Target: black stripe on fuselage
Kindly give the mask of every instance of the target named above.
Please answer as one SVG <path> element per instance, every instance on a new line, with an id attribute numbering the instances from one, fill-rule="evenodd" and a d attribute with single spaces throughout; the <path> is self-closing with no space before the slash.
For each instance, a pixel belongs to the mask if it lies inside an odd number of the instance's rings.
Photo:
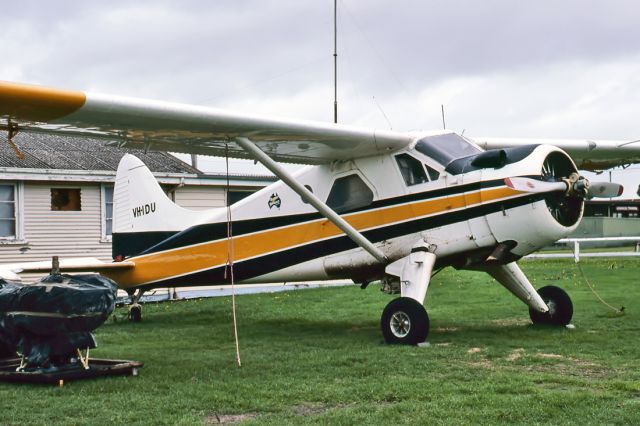
<path id="1" fill-rule="evenodd" d="M 246 260 L 234 262 L 234 278 L 238 281 L 249 279 L 317 258 L 356 248 L 356 244 L 346 234 L 326 240 L 319 241 Z M 377 242 L 468 220 L 474 218 L 532 203 L 543 199 L 543 195 L 535 194 L 481 205 L 450 212 L 389 225 L 363 232 L 364 236 L 372 242 Z M 185 275 L 156 282 L 142 288 L 152 288 L 170 286 L 190 285 L 194 286 L 203 285 L 226 284 L 230 283 L 229 276 L 225 276 L 225 265 L 207 270 Z"/>
<path id="2" fill-rule="evenodd" d="M 139 238 L 143 237 L 146 241 L 151 242 L 154 237 L 153 233 L 119 233 L 113 235 L 113 252 L 120 254 L 125 251 L 129 253 L 125 256 L 130 256 L 134 254 L 144 255 L 208 242 L 226 238 L 227 232 L 227 225 L 224 221 L 219 223 L 199 224 L 166 238 L 166 232 L 163 240 L 155 240 L 155 244 L 149 244 L 147 249 L 134 252 L 128 249 L 128 243 L 139 247 L 143 244 Z M 505 185 L 503 178 L 489 181 L 464 184 L 374 201 L 368 206 L 341 213 L 341 215 L 362 212 L 369 210 L 454 195 L 458 195 L 467 192 L 472 192 L 487 188 L 496 187 Z M 233 235 L 238 236 L 320 219 L 324 217 L 317 212 L 284 216 L 269 217 L 245 220 L 233 221 Z"/>

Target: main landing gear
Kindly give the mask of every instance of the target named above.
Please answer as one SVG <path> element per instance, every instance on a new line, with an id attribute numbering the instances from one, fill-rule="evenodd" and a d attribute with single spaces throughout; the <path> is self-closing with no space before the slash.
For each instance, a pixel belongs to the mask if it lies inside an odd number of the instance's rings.
<path id="1" fill-rule="evenodd" d="M 388 276 L 387 281 L 394 283 L 389 286 L 400 290 L 401 297 L 390 302 L 383 311 L 381 319 L 381 329 L 386 343 L 393 344 L 404 344 L 415 345 L 426 340 L 429 330 L 429 317 L 423 305 L 436 257 L 432 251 L 434 247 L 429 246 L 424 241 L 420 241 L 413 246 L 410 255 L 388 265 L 385 271 Z"/>
<path id="2" fill-rule="evenodd" d="M 572 318 L 573 312 L 573 305 L 571 300 L 567 293 L 559 287 L 553 286 L 546 286 L 539 289 L 538 293 L 549 309 L 547 312 L 543 313 L 530 308 L 529 312 L 531 320 L 534 324 L 538 324 L 560 326 L 565 326 L 569 324 Z"/>
<path id="3" fill-rule="evenodd" d="M 428 335 L 429 329 L 429 318 L 424 306 L 414 299 L 407 297 L 400 297 L 390 302 L 385 308 L 382 314 L 381 321 L 381 329 L 386 343 L 393 344 L 404 344 L 415 345 L 425 341 Z"/>

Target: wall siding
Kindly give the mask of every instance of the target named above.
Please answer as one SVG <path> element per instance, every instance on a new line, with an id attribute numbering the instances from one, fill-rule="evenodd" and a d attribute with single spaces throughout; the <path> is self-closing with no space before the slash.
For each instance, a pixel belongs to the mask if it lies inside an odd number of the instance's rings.
<path id="1" fill-rule="evenodd" d="M 194 210 L 203 210 L 225 206 L 225 187 L 201 186 L 184 186 L 176 190 L 174 197 L 176 203 L 183 207 Z"/>

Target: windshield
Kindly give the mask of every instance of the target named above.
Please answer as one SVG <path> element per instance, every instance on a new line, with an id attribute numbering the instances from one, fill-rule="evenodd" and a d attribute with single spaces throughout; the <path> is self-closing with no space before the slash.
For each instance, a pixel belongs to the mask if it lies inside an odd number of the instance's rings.
<path id="1" fill-rule="evenodd" d="M 470 143 L 462 137 L 454 133 L 426 137 L 417 142 L 415 149 L 431 158 L 444 166 L 448 165 L 452 161 L 456 159 L 478 154 L 482 151 Z"/>

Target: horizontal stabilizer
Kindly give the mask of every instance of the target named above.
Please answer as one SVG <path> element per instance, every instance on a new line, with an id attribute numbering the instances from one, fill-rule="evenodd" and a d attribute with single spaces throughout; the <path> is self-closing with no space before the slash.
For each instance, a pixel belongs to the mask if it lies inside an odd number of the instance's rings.
<path id="1" fill-rule="evenodd" d="M 91 272 L 100 273 L 104 271 L 112 271 L 118 269 L 130 269 L 134 267 L 135 263 L 130 261 L 116 262 L 105 262 L 95 258 L 70 258 L 68 259 L 60 259 L 59 264 L 59 268 L 61 272 Z M 16 274 L 24 273 L 51 272 L 52 268 L 52 261 L 48 261 L 26 262 L 0 265 L 0 278 L 15 280 L 21 278 Z"/>

